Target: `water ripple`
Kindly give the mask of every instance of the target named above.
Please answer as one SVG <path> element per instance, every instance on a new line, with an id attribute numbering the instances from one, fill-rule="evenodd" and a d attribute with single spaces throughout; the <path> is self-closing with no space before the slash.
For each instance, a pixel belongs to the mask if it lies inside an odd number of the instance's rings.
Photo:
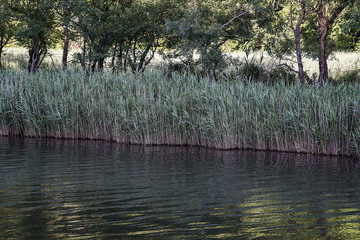
<path id="1" fill-rule="evenodd" d="M 82 141 L 82 142 L 48 140 L 9 140 L 3 137 L 0 142 L 0 239 L 360 239 L 360 174 L 356 167 L 358 162 L 350 159 L 313 157 L 304 155 L 202 150 L 192 148 L 132 147 L 107 143 Z"/>

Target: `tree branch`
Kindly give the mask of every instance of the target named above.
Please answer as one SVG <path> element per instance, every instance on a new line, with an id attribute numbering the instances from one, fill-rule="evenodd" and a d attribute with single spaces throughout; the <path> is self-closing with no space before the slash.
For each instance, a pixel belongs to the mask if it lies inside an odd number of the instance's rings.
<path id="1" fill-rule="evenodd" d="M 300 72 L 294 69 L 294 68 L 287 64 L 284 63 L 282 64 L 275 65 L 281 67 L 282 66 L 286 67 L 290 70 L 296 73 L 298 73 Z"/>
<path id="2" fill-rule="evenodd" d="M 54 68 L 57 73 L 58 71 L 58 69 L 57 69 L 53 58 L 51 53 L 48 54 L 48 55 L 50 58 L 52 62 L 53 68 Z"/>
<path id="3" fill-rule="evenodd" d="M 296 25 L 297 29 L 300 29 L 300 33 L 301 32 L 301 28 L 300 28 L 303 21 L 306 15 L 306 7 L 304 2 L 302 2 L 301 5 L 301 11 L 300 15 L 298 19 L 298 21 Z"/>
<path id="4" fill-rule="evenodd" d="M 342 4 L 336 8 L 333 13 L 331 17 L 328 22 L 328 26 L 327 28 L 329 31 L 332 27 L 332 26 L 340 13 L 344 10 L 346 6 L 345 4 Z"/>
<path id="5" fill-rule="evenodd" d="M 220 27 L 220 31 L 221 30 L 226 26 L 228 25 L 233 21 L 246 14 L 250 11 L 247 10 L 241 13 L 236 15 L 235 13 L 234 17 Z"/>
<path id="6" fill-rule="evenodd" d="M 290 26 L 289 26 L 294 32 L 295 30 L 295 28 L 293 22 L 292 6 L 292 0 L 290 3 Z"/>

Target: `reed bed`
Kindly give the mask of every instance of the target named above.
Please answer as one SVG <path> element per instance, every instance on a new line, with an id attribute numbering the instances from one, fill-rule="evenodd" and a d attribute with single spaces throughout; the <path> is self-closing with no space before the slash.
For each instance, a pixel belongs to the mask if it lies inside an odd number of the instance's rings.
<path id="1" fill-rule="evenodd" d="M 347 85 L 343 84 L 335 86 L 329 84 L 321 88 L 314 85 L 304 87 L 298 84 L 288 86 L 278 81 L 271 86 L 260 83 L 253 83 L 242 80 L 218 82 L 188 74 L 177 74 L 167 75 L 162 72 L 146 72 L 142 74 L 130 74 L 118 75 L 107 73 L 87 74 L 81 71 L 61 72 L 41 71 L 33 76 L 23 72 L 7 70 L 0 73 L 0 135 L 17 135 L 34 137 L 79 138 L 109 140 L 124 143 L 164 145 L 187 145 L 226 149 L 247 149 L 270 150 L 338 155 L 353 155 L 360 156 L 360 84 Z"/>

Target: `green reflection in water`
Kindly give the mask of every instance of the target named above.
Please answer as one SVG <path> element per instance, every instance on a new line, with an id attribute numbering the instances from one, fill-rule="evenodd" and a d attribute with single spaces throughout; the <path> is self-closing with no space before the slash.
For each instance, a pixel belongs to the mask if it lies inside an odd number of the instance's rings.
<path id="1" fill-rule="evenodd" d="M 50 145 L 2 150 L 0 145 L 0 239 L 241 239 L 360 239 L 359 174 L 354 163 L 331 160 L 308 160 L 302 161 L 303 155 L 296 160 L 289 159 L 288 155 L 283 155 L 283 159 L 275 155 L 268 158 L 267 155 L 227 155 L 220 152 L 190 152 L 194 150 L 174 150 L 173 154 L 162 150 L 145 152 L 126 149 L 113 149 L 96 145 L 81 151 L 82 147 L 73 148 L 72 144 L 60 147 Z M 28 155 L 24 161 L 20 161 L 23 155 Z"/>

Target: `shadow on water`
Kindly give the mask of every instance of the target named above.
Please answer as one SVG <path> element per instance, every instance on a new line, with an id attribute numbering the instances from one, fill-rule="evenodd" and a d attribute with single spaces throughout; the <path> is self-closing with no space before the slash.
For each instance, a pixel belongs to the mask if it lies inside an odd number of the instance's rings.
<path id="1" fill-rule="evenodd" d="M 57 238 L 74 239 L 360 239 L 360 184 L 359 161 L 347 158 L 325 157 L 266 152 L 205 150 L 197 148 L 129 146 L 107 142 L 34 139 L 0 138 L 0 239 L 53 239 Z"/>

